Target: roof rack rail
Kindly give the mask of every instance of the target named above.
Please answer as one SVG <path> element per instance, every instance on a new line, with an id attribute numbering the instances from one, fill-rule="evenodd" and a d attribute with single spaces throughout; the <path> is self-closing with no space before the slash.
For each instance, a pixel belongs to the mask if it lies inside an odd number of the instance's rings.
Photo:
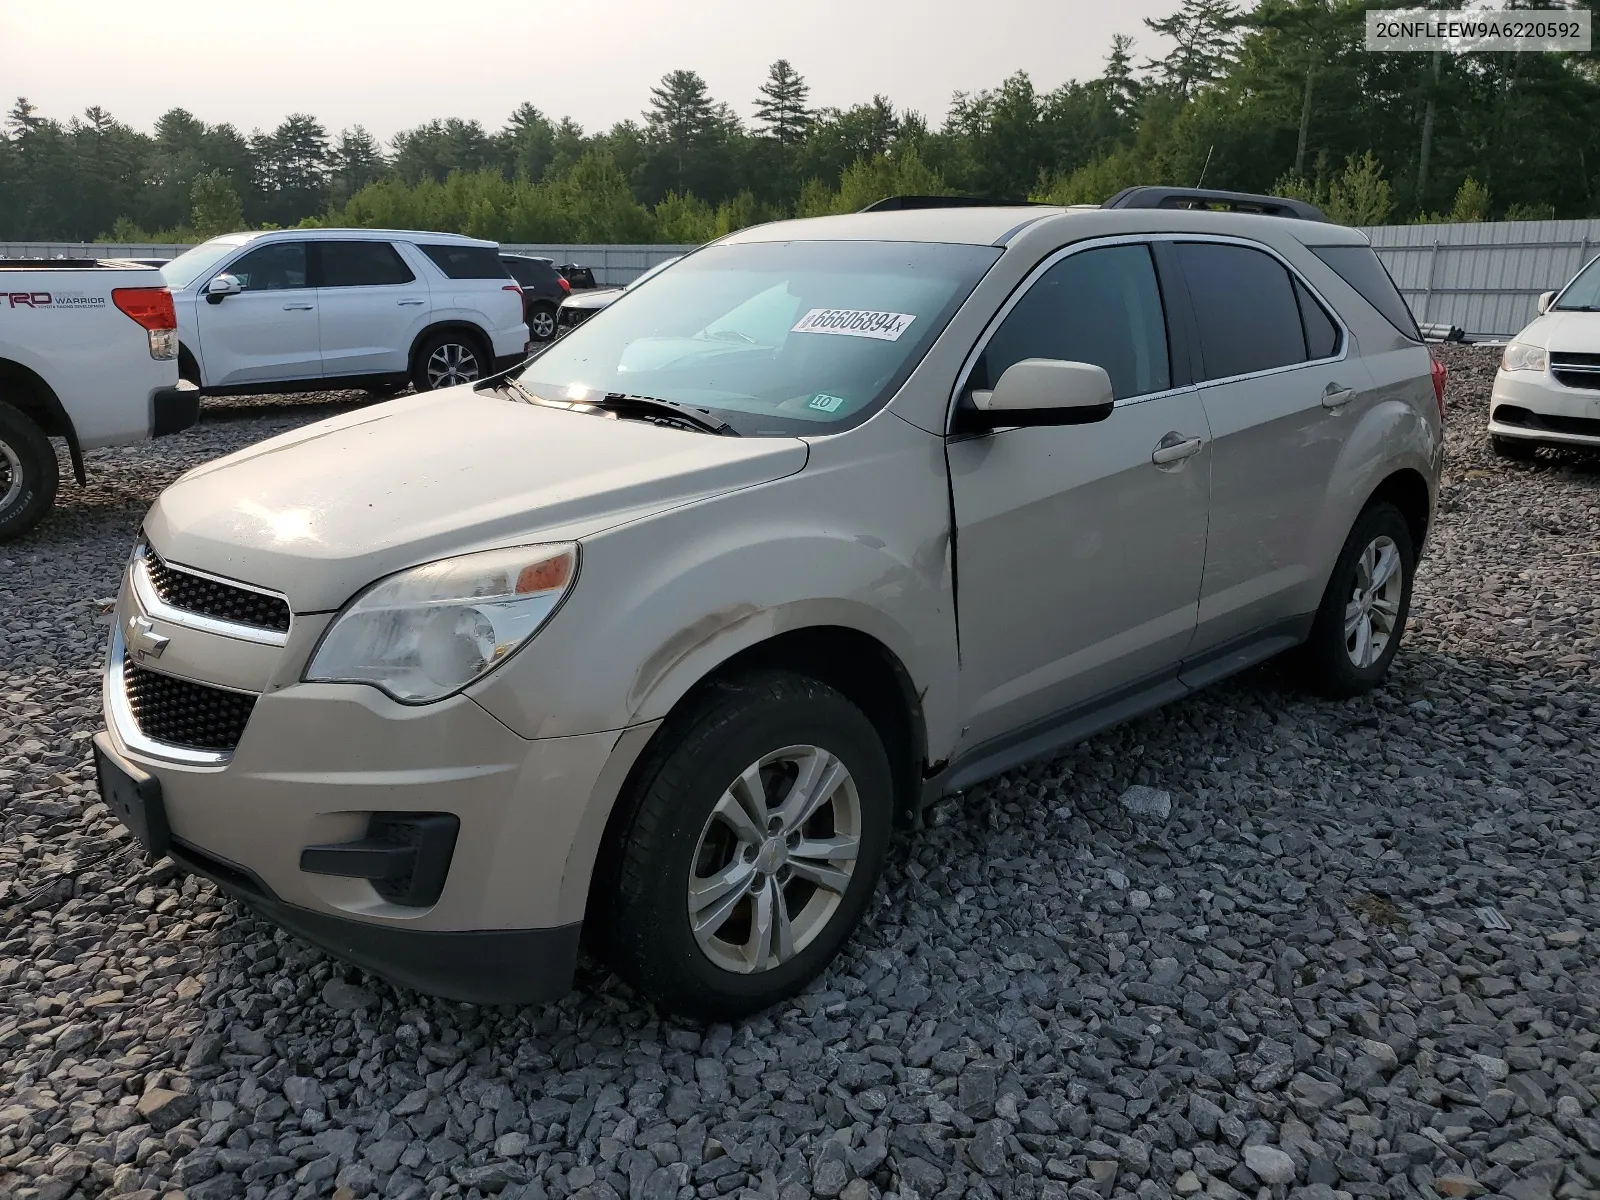
<path id="1" fill-rule="evenodd" d="M 1124 189 L 1106 201 L 1101 207 L 1109 209 L 1134 208 L 1190 209 L 1206 210 L 1220 208 L 1234 212 L 1287 217 L 1327 223 L 1326 215 L 1314 205 L 1297 199 L 1208 189 L 1158 186 L 1135 186 Z"/>
<path id="2" fill-rule="evenodd" d="M 1000 197 L 981 197 L 946 195 L 899 195 L 886 197 L 870 204 L 859 211 L 863 213 L 917 209 L 987 207 L 1043 206 L 1042 202 Z"/>

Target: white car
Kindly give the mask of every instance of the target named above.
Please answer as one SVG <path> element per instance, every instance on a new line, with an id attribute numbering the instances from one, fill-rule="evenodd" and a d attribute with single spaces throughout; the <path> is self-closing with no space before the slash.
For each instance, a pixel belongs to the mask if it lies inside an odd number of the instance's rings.
<path id="1" fill-rule="evenodd" d="M 193 387 L 180 386 L 176 366 L 176 326 L 172 298 L 158 270 L 125 260 L 0 260 L 0 543 L 23 534 L 45 516 L 55 501 L 59 479 L 57 454 L 49 438 L 64 439 L 77 482 L 86 483 L 83 451 L 181 431 L 197 421 L 200 398 Z"/>
<path id="2" fill-rule="evenodd" d="M 1488 430 L 1493 451 L 1507 458 L 1529 458 L 1540 444 L 1600 448 L 1600 256 L 1590 261 L 1560 293 L 1545 293 L 1539 300 L 1540 315 L 1506 346 L 1492 392 Z"/>
<path id="3" fill-rule="evenodd" d="M 511 366 L 526 356 L 529 341 L 520 288 L 504 269 L 496 243 L 451 234 L 360 229 L 301 229 L 223 235 L 191 249 L 162 268 L 176 307 L 180 341 L 179 371 L 207 394 L 303 390 L 327 386 L 398 390 L 410 382 L 420 391 L 470 382 Z"/>

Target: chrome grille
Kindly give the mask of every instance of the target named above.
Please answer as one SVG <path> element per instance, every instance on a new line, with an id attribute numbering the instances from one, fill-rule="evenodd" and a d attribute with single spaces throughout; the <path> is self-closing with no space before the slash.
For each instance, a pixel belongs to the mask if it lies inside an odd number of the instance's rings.
<path id="1" fill-rule="evenodd" d="M 145 568 L 152 587 L 161 601 L 174 608 L 229 622 L 279 633 L 286 633 L 290 627 L 291 615 L 289 605 L 282 598 L 227 583 L 168 564 L 151 547 L 144 548 Z"/>
<path id="2" fill-rule="evenodd" d="M 1550 354 L 1550 369 L 1557 381 L 1567 387 L 1600 391 L 1600 353 L 1555 352 Z"/>
<path id="3" fill-rule="evenodd" d="M 126 660 L 123 665 L 123 684 L 129 709 L 142 735 L 159 742 L 192 749 L 231 752 L 239 742 L 257 697 L 149 671 Z"/>

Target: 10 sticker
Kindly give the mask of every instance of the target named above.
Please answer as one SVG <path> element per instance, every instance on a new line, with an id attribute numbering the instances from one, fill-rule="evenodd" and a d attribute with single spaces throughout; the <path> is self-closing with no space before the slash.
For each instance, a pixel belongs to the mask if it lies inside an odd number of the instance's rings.
<path id="1" fill-rule="evenodd" d="M 840 335 L 871 338 L 876 340 L 897 341 L 915 319 L 915 315 L 880 311 L 817 308 L 809 311 L 792 327 L 791 332 Z"/>

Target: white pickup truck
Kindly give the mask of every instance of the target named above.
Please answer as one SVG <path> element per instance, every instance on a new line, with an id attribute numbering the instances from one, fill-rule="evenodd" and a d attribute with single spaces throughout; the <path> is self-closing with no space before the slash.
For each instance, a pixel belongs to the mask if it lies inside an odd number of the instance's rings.
<path id="1" fill-rule="evenodd" d="M 199 391 L 179 382 L 177 325 L 172 297 L 158 268 L 125 261 L 0 259 L 0 542 L 16 537 L 37 523 L 52 508 L 58 485 L 57 456 L 50 437 L 64 438 L 78 483 L 85 483 L 83 449 L 138 441 L 186 429 L 198 419 Z"/>

